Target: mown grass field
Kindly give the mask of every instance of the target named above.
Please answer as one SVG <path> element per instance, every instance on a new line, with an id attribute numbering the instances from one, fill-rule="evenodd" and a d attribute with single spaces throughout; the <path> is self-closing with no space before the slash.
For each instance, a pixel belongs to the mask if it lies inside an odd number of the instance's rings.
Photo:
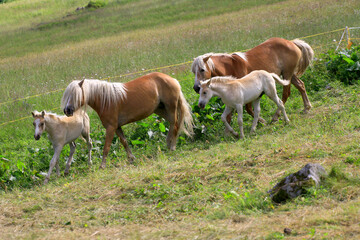
<path id="1" fill-rule="evenodd" d="M 358 239 L 360 235 L 359 167 L 360 163 L 360 117 L 358 85 L 346 86 L 329 77 L 320 59 L 323 52 L 336 47 L 333 39 L 339 40 L 342 31 L 331 31 L 350 26 L 360 26 L 360 2 L 355 0 L 337 1 L 304 0 L 208 1 L 186 1 L 108 0 L 106 7 L 95 10 L 74 10 L 87 5 L 87 0 L 57 1 L 41 0 L 19 0 L 0 5 L 0 139 L 0 159 L 9 168 L 0 175 L 0 239 L 260 239 Z M 309 114 L 302 114 L 302 100 L 295 87 L 285 107 L 291 122 L 286 126 L 282 122 L 258 127 L 256 136 L 249 136 L 251 117 L 244 116 L 246 140 L 237 141 L 223 133 L 224 127 L 219 119 L 197 122 L 197 134 L 192 140 L 181 135 L 175 152 L 169 152 L 166 148 L 164 133 L 159 130 L 159 119 L 152 117 L 139 124 L 125 126 L 125 133 L 130 142 L 135 140 L 131 147 L 137 159 L 134 165 L 127 164 L 125 153 L 118 140 L 114 139 L 106 170 L 98 170 L 105 133 L 95 113 L 90 111 L 92 138 L 94 142 L 94 166 L 88 171 L 85 144 L 79 139 L 70 176 L 57 178 L 54 172 L 48 185 L 42 185 L 43 178 L 38 174 L 46 170 L 53 152 L 45 134 L 39 142 L 33 139 L 31 111 L 43 109 L 61 113 L 59 108 L 62 91 L 72 79 L 98 78 L 125 82 L 148 72 L 144 70 L 181 63 L 189 63 L 159 70 L 178 78 L 188 102 L 195 105 L 198 97 L 192 90 L 193 74 L 189 71 L 192 58 L 207 52 L 230 52 L 246 50 L 274 36 L 290 39 L 311 36 L 304 39 L 314 48 L 317 60 L 303 77 L 313 108 Z M 332 174 L 322 186 L 310 189 L 308 194 L 281 205 L 273 204 L 265 193 L 287 174 L 297 171 L 309 162 L 320 163 Z M 268 122 L 275 110 L 275 105 L 263 97 L 261 114 Z M 152 139 L 147 138 L 147 124 L 156 133 Z M 355 42 L 360 35 L 360 29 L 350 32 Z M 61 156 L 62 166 L 69 151 L 67 146 Z M 16 174 L 16 180 L 10 181 L 5 176 L 10 172 Z M 285 226 L 293 230 L 290 236 L 282 234 Z M 206 125 L 206 131 L 201 134 L 201 124 Z"/>

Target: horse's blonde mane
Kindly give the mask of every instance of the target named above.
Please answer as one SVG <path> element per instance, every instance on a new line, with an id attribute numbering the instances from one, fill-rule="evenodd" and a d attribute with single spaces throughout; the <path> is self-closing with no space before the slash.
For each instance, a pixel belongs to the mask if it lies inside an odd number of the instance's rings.
<path id="1" fill-rule="evenodd" d="M 238 79 L 232 76 L 216 76 L 218 77 L 214 77 L 210 79 L 210 83 L 212 84 L 221 83 L 227 83 L 227 82 L 236 80 Z"/>
<path id="2" fill-rule="evenodd" d="M 86 104 L 95 97 L 99 97 L 100 102 L 102 110 L 110 106 L 114 103 L 118 102 L 126 98 L 126 88 L 123 83 L 113 83 L 105 81 L 97 80 L 93 80 L 85 79 L 81 89 L 79 85 L 80 81 L 76 80 L 70 83 L 64 92 L 63 97 L 61 103 L 61 107 L 64 108 L 69 100 L 73 100 L 74 108 L 79 110 L 83 96 L 82 95 L 84 92 L 84 99 Z"/>

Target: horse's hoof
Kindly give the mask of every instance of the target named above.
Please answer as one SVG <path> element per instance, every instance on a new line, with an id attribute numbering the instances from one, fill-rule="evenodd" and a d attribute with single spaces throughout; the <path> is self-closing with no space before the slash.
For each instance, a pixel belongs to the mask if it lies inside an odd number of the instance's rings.
<path id="1" fill-rule="evenodd" d="M 100 169 L 105 169 L 106 167 L 106 165 L 102 165 L 102 163 L 99 168 Z"/>
<path id="2" fill-rule="evenodd" d="M 259 118 L 258 121 L 258 123 L 260 123 L 264 125 L 264 126 L 267 125 L 267 121 L 265 119 L 261 118 Z"/>
<path id="3" fill-rule="evenodd" d="M 308 114 L 310 110 L 308 109 L 304 109 L 300 112 L 303 114 Z"/>
<path id="4" fill-rule="evenodd" d="M 132 156 L 128 158 L 128 162 L 131 164 L 135 164 L 134 163 L 136 159 L 135 156 Z"/>
<path id="5" fill-rule="evenodd" d="M 272 124 L 278 122 L 280 120 L 277 118 L 273 118 L 270 123 Z"/>

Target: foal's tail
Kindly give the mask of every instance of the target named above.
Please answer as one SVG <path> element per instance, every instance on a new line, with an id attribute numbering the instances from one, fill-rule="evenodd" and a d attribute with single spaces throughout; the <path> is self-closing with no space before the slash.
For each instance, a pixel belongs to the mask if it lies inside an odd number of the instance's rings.
<path id="1" fill-rule="evenodd" d="M 280 83 L 281 85 L 286 86 L 290 84 L 290 80 L 282 80 L 278 75 L 274 73 L 270 73 L 270 74 L 276 82 Z"/>
<path id="2" fill-rule="evenodd" d="M 182 92 L 180 90 L 180 96 L 178 100 L 178 107 L 179 105 L 178 113 L 178 117 L 180 125 L 179 130 L 179 132 L 183 131 L 186 135 L 191 136 L 194 134 L 193 129 L 193 119 L 191 113 L 191 108 L 187 101 L 186 100 Z"/>
<path id="3" fill-rule="evenodd" d="M 302 40 L 296 39 L 291 41 L 301 50 L 302 54 L 302 56 L 297 66 L 297 68 L 295 74 L 299 77 L 304 73 L 306 69 L 311 63 L 314 57 L 314 53 L 312 48 L 311 48 L 309 44 Z"/>

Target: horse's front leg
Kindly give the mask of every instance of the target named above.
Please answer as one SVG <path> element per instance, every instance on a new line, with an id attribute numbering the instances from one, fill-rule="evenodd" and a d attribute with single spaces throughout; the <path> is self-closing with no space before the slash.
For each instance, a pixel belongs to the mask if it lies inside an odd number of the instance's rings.
<path id="1" fill-rule="evenodd" d="M 125 137 L 121 127 L 117 127 L 119 128 L 116 131 L 116 132 L 119 137 L 121 142 L 124 147 L 127 154 L 129 163 L 133 163 L 136 158 L 135 157 L 132 153 L 130 148 Z"/>
<path id="2" fill-rule="evenodd" d="M 226 106 L 225 110 L 221 116 L 221 119 L 224 123 L 226 128 L 226 132 L 227 131 L 231 133 L 237 138 L 239 138 L 239 134 L 236 132 L 234 130 L 230 125 L 228 121 L 227 122 L 227 117 L 230 113 L 231 115 L 232 109 L 230 107 Z"/>
<path id="3" fill-rule="evenodd" d="M 70 148 L 70 152 L 69 157 L 66 163 L 66 167 L 64 173 L 65 177 L 66 176 L 69 174 L 69 170 L 73 159 L 73 155 L 75 152 L 76 147 L 75 142 L 70 142 L 69 144 Z"/>
<path id="4" fill-rule="evenodd" d="M 104 169 L 106 166 L 106 158 L 110 149 L 111 144 L 115 134 L 115 128 L 111 126 L 108 126 L 106 129 L 106 135 L 105 142 L 103 150 L 102 162 L 100 166 L 100 169 Z"/>
<path id="5" fill-rule="evenodd" d="M 244 138 L 243 125 L 243 106 L 242 104 L 238 104 L 237 103 L 236 108 L 238 115 L 238 123 L 240 130 L 240 139 L 243 139 Z"/>
<path id="6" fill-rule="evenodd" d="M 54 154 L 50 162 L 49 170 L 47 176 L 45 177 L 44 184 L 47 184 L 50 178 L 50 176 L 52 172 L 53 169 L 59 160 L 59 158 L 61 151 L 63 147 L 63 145 L 58 145 L 54 147 Z"/>

